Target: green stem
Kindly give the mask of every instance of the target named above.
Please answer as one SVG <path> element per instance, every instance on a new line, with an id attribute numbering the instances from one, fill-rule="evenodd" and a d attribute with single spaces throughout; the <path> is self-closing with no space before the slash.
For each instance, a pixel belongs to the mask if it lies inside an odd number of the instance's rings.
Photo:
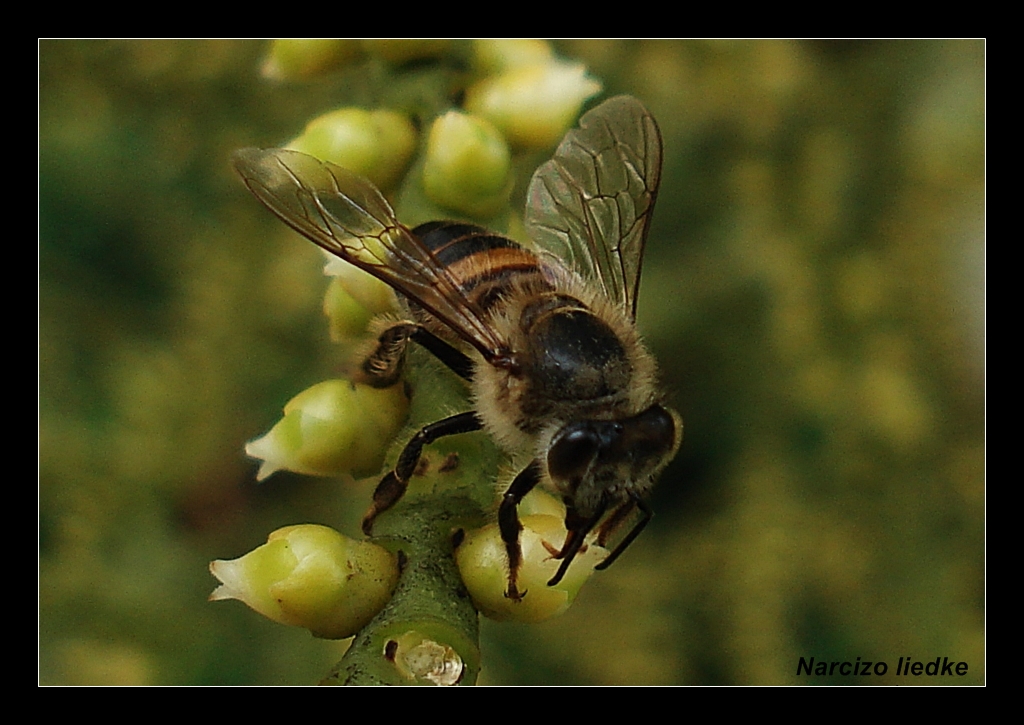
<path id="1" fill-rule="evenodd" d="M 374 541 L 399 554 L 403 565 L 396 591 L 388 604 L 355 638 L 349 650 L 322 684 L 474 684 L 480 667 L 478 614 L 460 578 L 453 555 L 454 543 L 464 529 L 482 526 L 496 502 L 494 485 L 503 457 L 484 432 L 447 437 L 426 448 L 405 496 L 390 510 L 380 515 L 374 523 Z M 448 371 L 424 359 L 425 353 L 415 351 L 408 375 L 412 389 L 411 425 L 388 459 L 393 464 L 404 443 L 422 426 L 445 416 L 444 411 L 469 408 L 464 384 Z"/>

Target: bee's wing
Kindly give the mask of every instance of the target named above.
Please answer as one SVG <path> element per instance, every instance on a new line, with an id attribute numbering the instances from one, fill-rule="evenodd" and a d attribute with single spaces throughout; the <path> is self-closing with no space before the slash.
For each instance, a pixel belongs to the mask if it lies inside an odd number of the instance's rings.
<path id="1" fill-rule="evenodd" d="M 618 96 L 606 101 L 581 117 L 579 128 L 569 131 L 559 145 L 553 158 L 538 168 L 529 186 L 525 225 L 543 254 L 552 255 L 584 278 L 601 284 L 608 298 L 620 304 L 634 316 L 645 240 L 660 180 L 662 156 L 660 132 L 653 117 L 638 100 L 628 96 Z"/>
<path id="2" fill-rule="evenodd" d="M 252 193 L 284 222 L 322 248 L 373 275 L 426 309 L 491 361 L 506 351 L 504 343 L 487 324 L 443 266 L 419 239 L 398 222 L 391 206 L 371 182 L 342 168 L 299 152 L 279 149 L 263 150 L 251 148 L 235 152 L 233 164 Z"/>

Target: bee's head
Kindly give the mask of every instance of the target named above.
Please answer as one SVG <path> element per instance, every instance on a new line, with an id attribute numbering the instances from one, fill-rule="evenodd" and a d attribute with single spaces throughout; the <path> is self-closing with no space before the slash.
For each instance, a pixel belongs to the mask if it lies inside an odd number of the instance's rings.
<path id="1" fill-rule="evenodd" d="M 587 520 L 598 515 L 609 504 L 625 501 L 631 494 L 643 495 L 652 484 L 654 476 L 671 460 L 679 446 L 682 434 L 682 421 L 676 412 L 658 403 L 633 417 L 617 420 L 591 420 L 572 422 L 561 428 L 552 439 L 547 455 L 548 473 L 558 489 L 579 515 Z"/>

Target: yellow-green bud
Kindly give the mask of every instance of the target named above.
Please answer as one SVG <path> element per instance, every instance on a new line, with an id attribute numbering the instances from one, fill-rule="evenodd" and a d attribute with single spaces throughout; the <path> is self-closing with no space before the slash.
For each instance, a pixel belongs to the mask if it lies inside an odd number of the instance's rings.
<path id="1" fill-rule="evenodd" d="M 532 39 L 482 39 L 473 41 L 473 64 L 478 71 L 491 75 L 496 74 L 515 67 L 540 63 L 546 63 L 552 60 L 554 56 L 551 46 L 547 41 Z"/>
<path id="2" fill-rule="evenodd" d="M 451 111 L 435 120 L 430 130 L 423 170 L 423 188 L 428 198 L 435 203 L 473 217 L 486 218 L 495 214 L 506 205 L 512 188 L 511 155 L 504 137 L 492 124 L 482 118 L 455 111 Z"/>
<path id="3" fill-rule="evenodd" d="M 335 277 L 331 281 L 325 294 L 323 305 L 323 310 L 328 319 L 331 339 L 336 342 L 352 338 L 359 335 L 365 331 L 372 317 L 371 313 L 356 300 L 344 287 L 339 278 Z"/>
<path id="4" fill-rule="evenodd" d="M 355 59 L 361 52 L 358 42 L 351 40 L 327 39 L 275 39 L 261 69 L 264 77 L 276 80 L 291 80 L 308 78 L 340 67 Z"/>
<path id="5" fill-rule="evenodd" d="M 304 474 L 328 476 L 349 473 L 357 477 L 379 472 L 389 443 L 404 423 L 408 407 L 408 400 L 401 385 L 381 389 L 344 380 L 330 380 L 318 384 L 297 395 L 284 408 L 284 417 L 264 436 L 246 445 L 246 455 L 263 461 L 257 476 L 260 481 L 280 469 Z"/>
<path id="6" fill-rule="evenodd" d="M 393 65 L 398 65 L 409 61 L 443 56 L 448 50 L 450 46 L 450 41 L 445 39 L 423 39 L 413 40 L 391 39 L 368 39 L 362 41 L 363 47 L 368 54 L 379 58 Z"/>
<path id="7" fill-rule="evenodd" d="M 564 521 L 566 508 L 563 503 L 542 488 L 538 487 L 528 493 L 519 504 L 517 511 L 520 516 L 525 516 L 541 514 L 552 516 Z"/>
<path id="8" fill-rule="evenodd" d="M 568 534 L 560 517 L 543 514 L 532 514 L 519 517 L 524 528 L 520 535 L 522 562 L 517 579 L 517 588 L 526 594 L 518 601 L 504 597 L 508 587 L 508 563 L 506 550 L 496 523 L 468 533 L 456 552 L 456 560 L 464 583 L 478 609 L 489 618 L 501 621 L 539 622 L 562 613 L 571 605 L 583 584 L 593 574 L 593 567 L 608 555 L 607 550 L 592 544 L 578 554 L 561 581 L 553 587 L 546 585 L 560 567 L 560 561 L 553 558 L 551 551 L 559 551 Z"/>
<path id="9" fill-rule="evenodd" d="M 303 152 L 322 160 L 331 162 L 366 177 L 381 189 L 388 189 L 400 179 L 414 153 L 416 145 L 416 131 L 410 120 L 400 113 L 384 109 L 373 111 L 357 108 L 343 108 L 321 115 L 308 123 L 303 133 L 288 144 L 287 148 Z"/>
<path id="10" fill-rule="evenodd" d="M 397 302 L 395 294 L 391 287 L 359 268 L 325 251 L 327 262 L 324 268 L 324 274 L 333 277 L 345 291 L 349 295 L 364 308 L 372 314 L 379 314 L 396 310 Z"/>
<path id="11" fill-rule="evenodd" d="M 500 129 L 514 146 L 533 149 L 545 149 L 555 145 L 575 121 L 585 100 L 600 92 L 601 84 L 586 75 L 586 68 L 581 64 L 553 61 L 511 68 L 500 75 L 483 79 L 467 89 L 465 108 L 487 119 Z"/>
<path id="12" fill-rule="evenodd" d="M 373 316 L 396 309 L 396 295 L 389 286 L 355 266 L 325 252 L 328 259 L 323 272 L 332 277 L 324 298 L 323 309 L 329 321 L 331 340 L 340 341 L 357 336 L 364 332 Z"/>
<path id="13" fill-rule="evenodd" d="M 336 639 L 351 636 L 364 627 L 387 603 L 397 583 L 399 573 L 396 555 L 369 541 L 355 541 L 325 526 L 307 524 L 286 527 L 271 533 L 266 544 L 235 560 L 218 560 L 210 563 L 210 571 L 222 583 L 210 596 L 210 600 L 238 599 L 257 612 L 279 623 L 307 628 L 317 637 Z"/>

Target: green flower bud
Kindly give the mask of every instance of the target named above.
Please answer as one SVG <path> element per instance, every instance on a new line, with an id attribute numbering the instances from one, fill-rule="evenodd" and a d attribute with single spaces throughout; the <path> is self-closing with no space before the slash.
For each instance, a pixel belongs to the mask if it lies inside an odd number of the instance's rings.
<path id="1" fill-rule="evenodd" d="M 323 310 L 328 319 L 330 336 L 333 341 L 338 342 L 357 336 L 366 331 L 368 325 L 373 315 L 351 295 L 345 289 L 339 278 L 335 277 L 331 281 L 325 294 L 323 305 Z"/>
<path id="2" fill-rule="evenodd" d="M 325 251 L 327 262 L 324 268 L 324 274 L 332 277 L 339 283 L 340 287 L 360 305 L 372 314 L 378 314 L 395 311 L 398 307 L 395 294 L 391 287 L 363 270 Z"/>
<path id="3" fill-rule="evenodd" d="M 515 67 L 550 62 L 555 58 L 551 46 L 547 41 L 532 39 L 484 39 L 473 41 L 473 64 L 478 71 L 489 75 L 493 75 Z"/>
<path id="4" fill-rule="evenodd" d="M 584 582 L 593 574 L 593 567 L 608 555 L 607 550 L 592 543 L 578 554 L 561 581 L 552 587 L 546 584 L 557 572 L 561 561 L 553 559 L 552 552 L 560 549 L 567 535 L 562 518 L 545 514 L 520 515 L 523 528 L 520 537 L 523 559 L 517 579 L 518 590 L 526 593 L 519 602 L 505 597 L 508 584 L 508 563 L 506 550 L 496 523 L 468 533 L 456 552 L 456 560 L 464 583 L 479 611 L 490 618 L 500 621 L 539 622 L 562 613 L 572 604 Z"/>
<path id="5" fill-rule="evenodd" d="M 481 80 L 467 90 L 466 109 L 487 119 L 500 129 L 514 146 L 532 149 L 546 149 L 554 146 L 576 120 L 584 101 L 600 92 L 601 84 L 586 75 L 585 65 L 553 61 L 512 68 L 501 74 Z"/>
<path id="6" fill-rule="evenodd" d="M 284 408 L 284 417 L 264 436 L 246 445 L 246 455 L 263 461 L 257 476 L 260 481 L 279 470 L 287 470 L 304 474 L 328 476 L 349 473 L 358 477 L 380 471 L 388 445 L 404 423 L 408 407 L 408 400 L 401 385 L 380 389 L 343 380 L 329 380 L 313 386 L 292 399 Z"/>
<path id="7" fill-rule="evenodd" d="M 352 40 L 326 39 L 277 39 L 272 42 L 270 50 L 262 68 L 262 74 L 267 78 L 277 80 L 292 80 L 309 78 L 345 65 L 359 56 L 361 50 L 357 42 Z"/>
<path id="8" fill-rule="evenodd" d="M 566 507 L 561 501 L 540 487 L 536 487 L 522 499 L 517 510 L 520 516 L 524 516 L 541 514 L 551 516 L 564 520 L 566 512 Z"/>
<path id="9" fill-rule="evenodd" d="M 447 52 L 450 46 L 450 41 L 445 39 L 425 39 L 413 40 L 391 39 L 369 39 L 362 41 L 362 45 L 368 54 L 381 59 L 393 65 L 399 65 L 414 60 L 442 57 Z"/>
<path id="10" fill-rule="evenodd" d="M 210 572 L 222 583 L 210 596 L 211 601 L 238 599 L 257 612 L 279 623 L 307 628 L 317 637 L 335 639 L 351 636 L 364 627 L 387 603 L 397 583 L 399 573 L 396 555 L 369 541 L 355 541 L 325 526 L 307 524 L 286 527 L 271 533 L 266 544 L 235 560 L 218 560 L 210 563 Z"/>
<path id="11" fill-rule="evenodd" d="M 376 315 L 396 310 L 397 304 L 395 293 L 389 286 L 355 266 L 325 252 L 328 258 L 323 272 L 332 277 L 324 298 L 323 311 L 328 318 L 331 338 L 336 342 L 351 338 L 365 332 L 371 319 Z"/>
<path id="12" fill-rule="evenodd" d="M 507 204 L 513 181 L 509 148 L 502 134 L 485 119 L 455 111 L 451 111 L 435 120 L 430 130 L 423 170 L 423 189 L 428 198 L 435 203 L 473 217 L 486 218 L 495 214 Z"/>
<path id="13" fill-rule="evenodd" d="M 306 153 L 324 161 L 328 161 L 366 177 L 378 187 L 385 190 L 393 186 L 402 176 L 415 150 L 416 144 L 416 131 L 410 120 L 400 113 L 384 109 L 373 111 L 357 108 L 343 108 L 320 116 L 308 123 L 303 133 L 288 144 L 288 148 Z"/>

